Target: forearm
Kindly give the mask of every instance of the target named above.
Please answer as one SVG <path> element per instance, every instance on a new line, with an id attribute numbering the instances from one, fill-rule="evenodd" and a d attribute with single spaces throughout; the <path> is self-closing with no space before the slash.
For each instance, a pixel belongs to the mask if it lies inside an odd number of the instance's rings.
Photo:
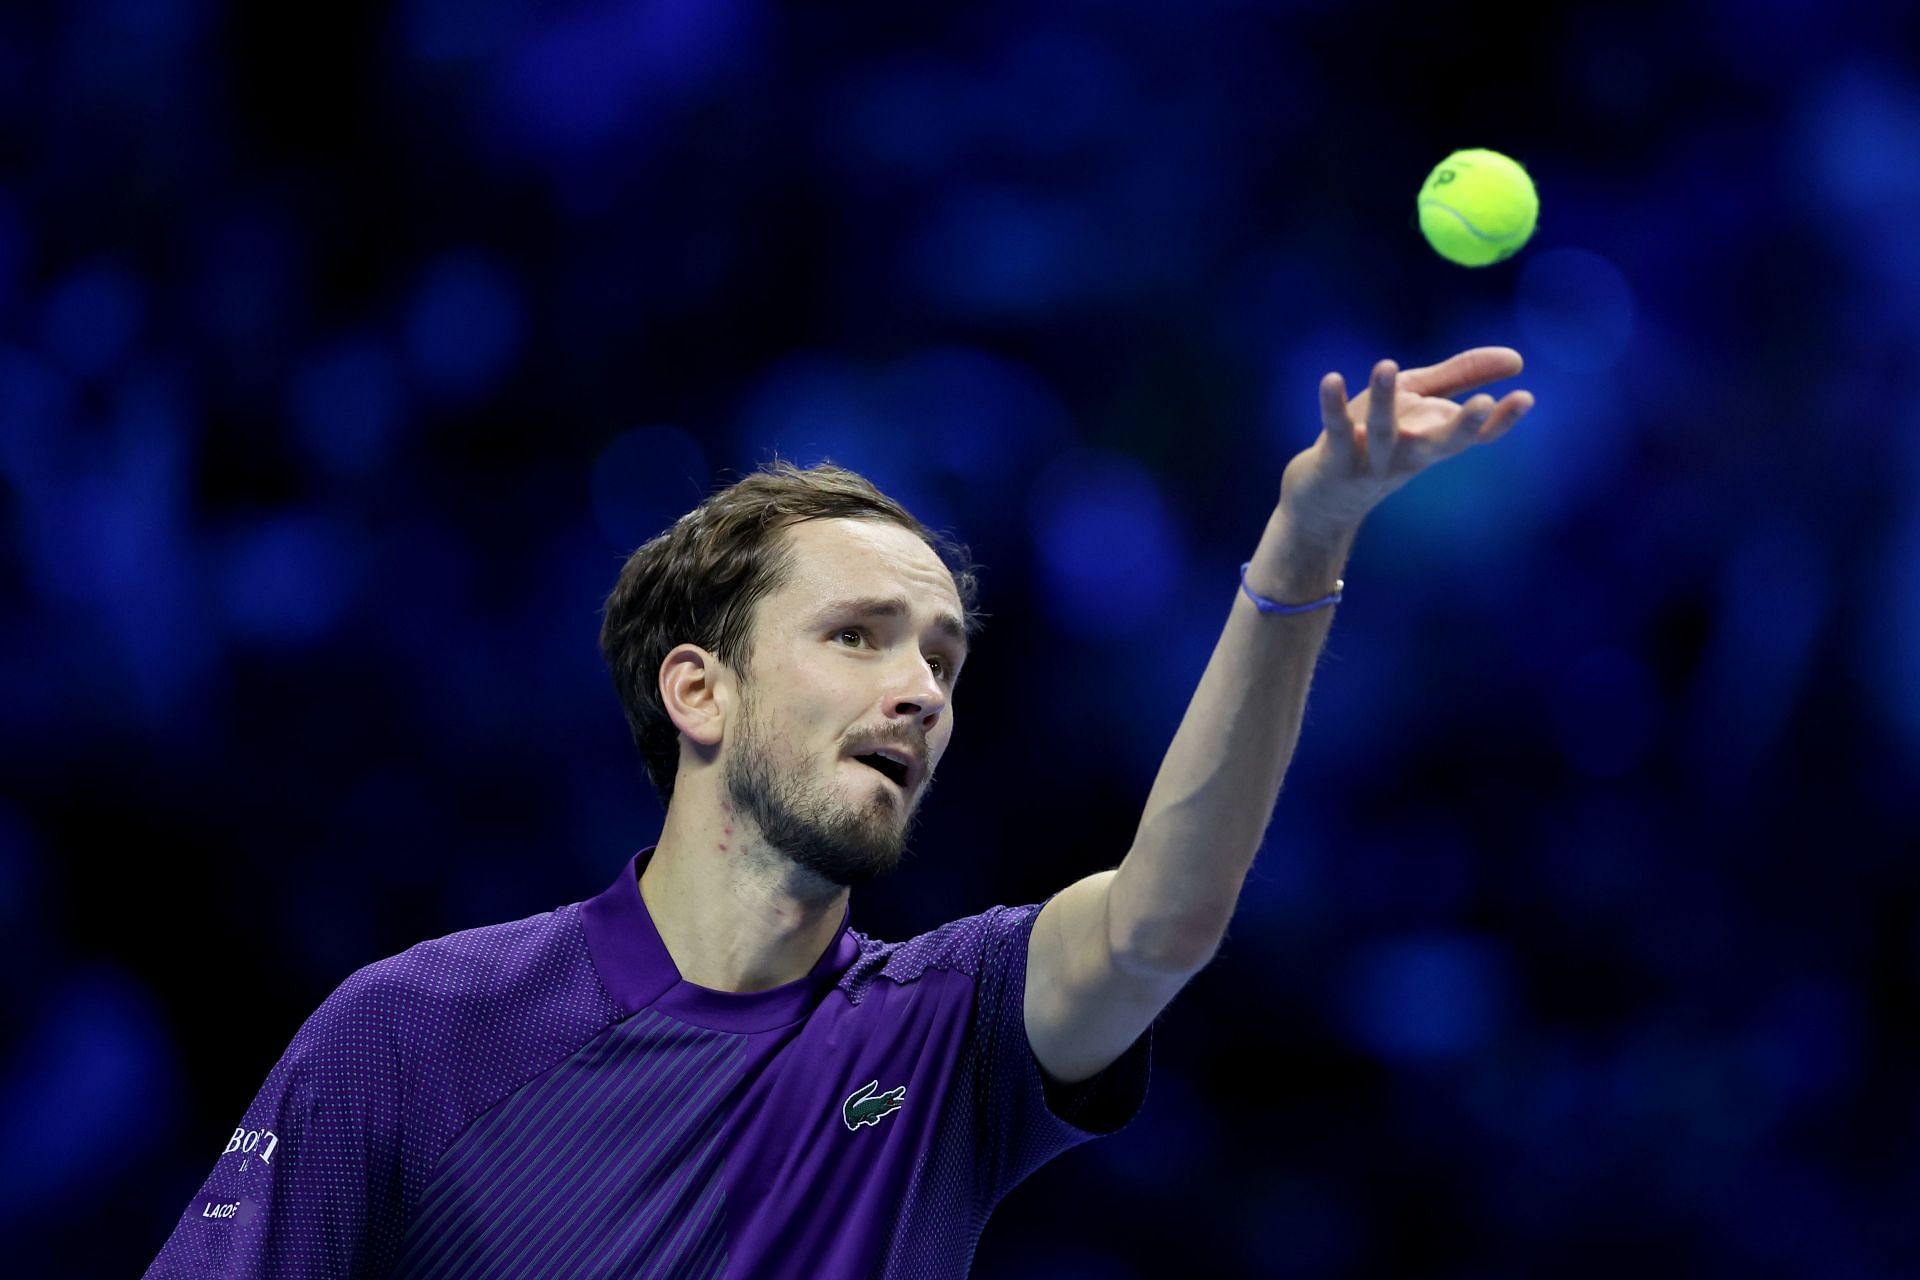
<path id="1" fill-rule="evenodd" d="M 1203 966 L 1218 947 L 1271 814 L 1299 736 L 1311 675 L 1332 622 L 1333 605 L 1298 615 L 1262 613 L 1235 584 L 1230 615 L 1153 784 L 1132 846 L 1112 882 L 1108 934 L 1116 953 L 1144 969 L 1187 972 Z M 1277 507 L 1253 556 L 1246 580 L 1255 593 L 1292 604 L 1331 595 L 1351 549 L 1356 529 L 1307 527 Z"/>

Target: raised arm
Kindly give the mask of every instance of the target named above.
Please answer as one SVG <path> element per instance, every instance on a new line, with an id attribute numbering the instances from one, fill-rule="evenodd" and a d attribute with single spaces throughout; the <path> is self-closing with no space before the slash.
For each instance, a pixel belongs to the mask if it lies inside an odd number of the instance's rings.
<path id="1" fill-rule="evenodd" d="M 1227 622 L 1151 789 L 1132 846 L 1118 868 L 1090 875 L 1054 896 L 1036 921 L 1029 946 L 1025 1023 L 1036 1057 L 1051 1075 L 1066 1082 L 1088 1078 L 1118 1058 L 1220 946 L 1298 740 L 1311 675 L 1331 623 L 1331 606 L 1300 614 L 1264 614 L 1236 584 Z M 1371 386 L 1349 403 L 1339 374 L 1329 374 L 1320 385 L 1323 432 L 1285 468 L 1279 501 L 1251 560 L 1246 583 L 1254 593 L 1293 605 L 1332 595 L 1363 518 L 1380 500 L 1437 461 L 1503 435 L 1534 403 L 1529 392 L 1475 396 L 1462 406 L 1448 398 L 1520 372 L 1521 356 L 1507 347 L 1471 349 L 1435 366 L 1400 373 L 1390 360 L 1376 366 Z"/>

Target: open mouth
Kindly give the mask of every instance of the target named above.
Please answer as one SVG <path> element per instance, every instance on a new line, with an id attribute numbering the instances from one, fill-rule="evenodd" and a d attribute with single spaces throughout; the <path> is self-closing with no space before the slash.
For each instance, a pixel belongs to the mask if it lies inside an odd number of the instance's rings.
<path id="1" fill-rule="evenodd" d="M 858 761 L 882 773 L 898 786 L 904 788 L 908 774 L 907 766 L 876 753 L 853 757 Z"/>

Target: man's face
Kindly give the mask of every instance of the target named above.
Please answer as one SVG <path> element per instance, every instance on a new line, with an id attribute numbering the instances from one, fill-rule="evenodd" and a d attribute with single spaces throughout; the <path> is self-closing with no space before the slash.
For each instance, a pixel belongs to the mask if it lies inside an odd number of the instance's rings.
<path id="1" fill-rule="evenodd" d="M 898 866 L 915 813 L 952 733 L 951 695 L 965 652 L 960 603 L 948 570 L 922 540 L 897 524 L 836 518 L 802 523 L 786 529 L 795 559 L 788 583 L 759 602 L 751 664 L 738 713 L 726 732 L 723 776 L 729 798 L 774 847 L 833 885 L 865 884 Z M 882 753 L 892 760 L 861 761 Z"/>

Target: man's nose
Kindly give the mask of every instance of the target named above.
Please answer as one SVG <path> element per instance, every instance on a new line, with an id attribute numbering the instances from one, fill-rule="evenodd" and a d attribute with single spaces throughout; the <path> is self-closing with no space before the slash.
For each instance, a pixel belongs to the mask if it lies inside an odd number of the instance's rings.
<path id="1" fill-rule="evenodd" d="M 906 663 L 899 678 L 900 682 L 888 698 L 889 714 L 899 716 L 913 716 L 920 719 L 925 727 L 931 728 L 945 707 L 947 699 L 945 690 L 924 658 L 914 657 Z"/>

